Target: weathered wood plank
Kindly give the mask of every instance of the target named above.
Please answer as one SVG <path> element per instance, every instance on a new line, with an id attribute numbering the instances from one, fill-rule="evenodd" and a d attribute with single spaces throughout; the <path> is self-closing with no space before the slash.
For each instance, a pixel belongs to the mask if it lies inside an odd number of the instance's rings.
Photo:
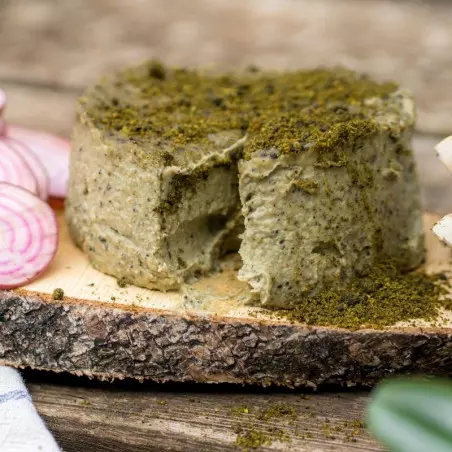
<path id="1" fill-rule="evenodd" d="M 253 390 L 246 392 L 233 386 L 206 387 L 202 386 L 157 386 L 147 384 L 142 387 L 133 384 L 127 388 L 92 384 L 89 388 L 35 383 L 30 385 L 34 402 L 65 451 L 122 451 L 236 451 L 241 449 L 236 444 L 238 427 L 268 435 L 272 440 L 272 447 L 263 447 L 258 450 L 317 451 L 378 451 L 382 450 L 359 425 L 362 420 L 365 407 L 369 400 L 365 392 L 308 395 L 295 392 L 276 392 L 272 390 Z M 279 407 L 285 407 L 288 414 L 272 417 L 268 415 Z M 280 430 L 283 441 L 275 440 Z"/>
<path id="2" fill-rule="evenodd" d="M 262 66 L 280 69 L 342 64 L 369 73 L 378 78 L 395 78 L 413 90 L 417 97 L 419 109 L 419 130 L 440 133 L 452 132 L 452 61 L 449 56 L 452 45 L 452 28 L 450 22 L 452 3 L 432 1 L 346 0 L 233 0 L 227 1 L 191 0 L 131 2 L 126 0 L 80 0 L 76 2 L 51 0 L 3 0 L 4 6 L 0 10 L 0 46 L 2 50 L 0 78 L 56 83 L 71 87 L 80 87 L 94 80 L 101 73 L 121 65 L 134 63 L 152 56 L 157 56 L 172 64 L 189 65 L 242 66 L 253 62 Z"/>

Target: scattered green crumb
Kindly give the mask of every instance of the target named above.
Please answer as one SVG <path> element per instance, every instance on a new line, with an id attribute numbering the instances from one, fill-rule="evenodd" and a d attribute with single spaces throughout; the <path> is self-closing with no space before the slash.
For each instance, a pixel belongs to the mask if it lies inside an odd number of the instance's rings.
<path id="1" fill-rule="evenodd" d="M 117 284 L 120 288 L 124 288 L 129 284 L 126 278 L 124 277 L 122 277 L 117 279 Z"/>
<path id="2" fill-rule="evenodd" d="M 286 430 L 276 428 L 272 428 L 268 431 L 270 432 L 270 436 L 272 441 L 276 441 L 288 443 L 291 442 L 291 438 L 289 434 L 288 434 Z"/>
<path id="3" fill-rule="evenodd" d="M 304 423 L 296 422 L 296 420 L 304 417 L 302 412 L 301 417 L 297 415 L 297 411 L 295 407 L 280 402 L 271 405 L 266 408 L 258 410 L 253 410 L 246 406 L 241 406 L 235 407 L 230 410 L 230 414 L 235 416 L 250 415 L 242 418 L 240 422 L 240 426 L 236 428 L 237 437 L 235 443 L 244 452 L 264 446 L 271 446 L 273 442 L 277 441 L 282 442 L 291 442 L 291 436 L 299 439 L 308 440 L 314 438 L 311 432 L 300 431 Z M 319 421 L 322 436 L 326 439 L 331 440 L 340 440 L 346 442 L 356 442 L 358 437 L 365 428 L 364 422 L 358 418 L 340 422 L 322 417 Z M 284 422 L 289 431 L 283 428 L 273 426 L 277 417 L 280 422 Z M 306 409 L 312 409 L 312 406 L 307 406 Z M 260 422 L 257 426 L 256 419 Z"/>
<path id="4" fill-rule="evenodd" d="M 295 419 L 297 415 L 296 408 L 286 404 L 282 403 L 275 403 L 266 408 L 263 408 L 256 411 L 256 418 L 260 420 L 268 420 L 274 418 L 286 418 Z M 239 407 L 235 407 L 230 410 L 230 414 L 233 415 L 250 414 L 251 410 L 248 406 L 241 406 Z"/>
<path id="5" fill-rule="evenodd" d="M 307 405 L 303 407 L 305 411 L 300 414 L 305 418 L 313 418 L 317 417 L 317 413 L 315 409 L 310 405 Z"/>
<path id="6" fill-rule="evenodd" d="M 325 438 L 325 439 L 329 439 L 333 440 L 336 439 L 335 430 L 330 424 L 329 422 L 324 422 L 322 425 L 322 433 Z"/>
<path id="7" fill-rule="evenodd" d="M 269 420 L 267 419 L 286 417 L 286 418 L 295 419 L 297 415 L 297 409 L 289 405 L 282 403 L 277 403 L 272 405 L 267 408 L 260 410 L 257 415 L 257 418 L 263 420 Z"/>
<path id="8" fill-rule="evenodd" d="M 364 421 L 357 419 L 350 421 L 344 421 L 339 424 L 333 424 L 327 417 L 321 427 L 324 438 L 332 440 L 339 439 L 348 442 L 356 442 L 358 437 L 361 433 L 365 427 Z"/>
<path id="9" fill-rule="evenodd" d="M 238 446 L 242 449 L 242 452 L 246 452 L 251 449 L 256 449 L 262 446 L 270 446 L 272 443 L 272 439 L 268 434 L 261 431 L 257 430 L 253 427 L 249 429 L 245 430 L 241 427 L 236 431 L 237 437 L 235 443 Z"/>
<path id="10" fill-rule="evenodd" d="M 440 308 L 452 309 L 452 300 L 444 296 L 447 292 L 448 281 L 439 275 L 428 275 L 421 271 L 405 273 L 398 269 L 396 264 L 387 262 L 374 266 L 371 273 L 358 276 L 354 278 L 348 289 L 326 291 L 316 296 L 300 298 L 291 310 L 284 310 L 268 311 L 268 313 L 297 322 L 319 325 L 327 325 L 353 329 L 364 327 L 380 328 L 391 325 L 401 321 L 409 321 L 414 319 L 437 320 Z"/>
<path id="11" fill-rule="evenodd" d="M 63 300 L 64 298 L 64 290 L 60 288 L 57 288 L 53 291 L 52 296 L 53 300 Z"/>
<path id="12" fill-rule="evenodd" d="M 91 406 L 91 402 L 88 400 L 81 400 L 79 403 L 79 405 L 86 406 Z"/>
<path id="13" fill-rule="evenodd" d="M 366 427 L 364 421 L 358 418 L 351 421 L 344 421 L 344 423 L 343 423 L 345 427 L 351 427 L 357 429 L 362 429 Z"/>
<path id="14" fill-rule="evenodd" d="M 90 287 L 94 287 L 95 284 L 94 283 L 93 283 L 86 284 Z"/>
<path id="15" fill-rule="evenodd" d="M 111 300 L 114 301 L 116 301 L 116 297 L 115 296 L 111 296 Z"/>
<path id="16" fill-rule="evenodd" d="M 167 404 L 167 402 L 163 400 L 158 400 L 155 402 L 159 405 L 163 406 Z"/>
<path id="17" fill-rule="evenodd" d="M 313 437 L 313 435 L 312 434 L 308 432 L 303 432 L 305 433 L 298 434 L 297 437 L 304 440 L 308 439 L 312 439 Z"/>
<path id="18" fill-rule="evenodd" d="M 290 442 L 291 440 L 290 436 L 285 430 L 273 427 L 268 429 L 268 431 L 263 431 L 258 429 L 253 425 L 246 428 L 240 427 L 236 430 L 237 436 L 235 444 L 241 448 L 242 452 L 244 452 L 264 446 L 271 446 L 275 441 L 284 442 Z"/>
<path id="19" fill-rule="evenodd" d="M 235 407 L 230 410 L 230 414 L 236 415 L 245 414 L 249 414 L 250 410 L 249 408 L 245 406 L 240 406 L 242 407 Z"/>
<path id="20" fill-rule="evenodd" d="M 356 442 L 358 437 L 361 433 L 365 427 L 365 423 L 360 419 L 355 419 L 351 421 L 345 421 L 343 422 L 343 426 L 346 430 L 344 440 L 347 441 L 352 442 Z"/>

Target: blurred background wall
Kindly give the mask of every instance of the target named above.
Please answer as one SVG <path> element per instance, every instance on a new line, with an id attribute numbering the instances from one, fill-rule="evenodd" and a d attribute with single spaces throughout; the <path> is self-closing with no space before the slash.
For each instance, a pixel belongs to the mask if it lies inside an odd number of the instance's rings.
<path id="1" fill-rule="evenodd" d="M 252 63 L 262 67 L 279 69 L 342 65 L 367 72 L 379 79 L 396 79 L 415 92 L 418 108 L 418 131 L 425 134 L 452 134 L 452 1 L 446 0 L 125 0 L 0 0 L 0 84 L 8 93 L 10 100 L 8 115 L 10 119 L 66 135 L 70 133 L 75 98 L 86 84 L 96 79 L 100 74 L 116 67 L 137 62 L 150 57 L 158 57 L 168 64 L 196 66 L 212 65 L 222 68 L 239 68 Z"/>

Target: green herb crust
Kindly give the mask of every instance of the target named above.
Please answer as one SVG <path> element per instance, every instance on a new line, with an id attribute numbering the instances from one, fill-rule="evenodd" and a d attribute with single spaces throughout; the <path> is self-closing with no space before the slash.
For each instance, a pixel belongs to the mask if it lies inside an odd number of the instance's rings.
<path id="1" fill-rule="evenodd" d="M 398 85 L 392 82 L 378 83 L 365 76 L 340 68 L 333 71 L 323 69 L 278 73 L 247 71 L 241 73 L 222 75 L 209 74 L 198 70 L 170 69 L 153 60 L 138 67 L 124 70 L 109 78 L 105 78 L 80 100 L 89 119 L 95 127 L 138 143 L 154 140 L 166 147 L 176 150 L 192 145 L 208 144 L 211 134 L 233 130 L 249 137 L 245 145 L 245 157 L 257 150 L 275 147 L 282 153 L 298 152 L 310 148 L 325 152 L 358 139 L 375 131 L 378 125 L 376 120 L 381 113 L 388 114 L 387 105 L 369 100 L 386 99 L 397 91 Z M 173 163 L 170 154 L 167 163 Z"/>

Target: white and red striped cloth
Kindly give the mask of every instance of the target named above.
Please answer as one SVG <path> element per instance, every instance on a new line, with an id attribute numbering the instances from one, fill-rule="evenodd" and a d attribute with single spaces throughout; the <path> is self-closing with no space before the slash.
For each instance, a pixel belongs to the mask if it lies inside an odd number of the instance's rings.
<path id="1" fill-rule="evenodd" d="M 19 372 L 13 368 L 0 366 L 0 452 L 60 452 L 60 449 L 33 405 L 31 397 Z"/>

